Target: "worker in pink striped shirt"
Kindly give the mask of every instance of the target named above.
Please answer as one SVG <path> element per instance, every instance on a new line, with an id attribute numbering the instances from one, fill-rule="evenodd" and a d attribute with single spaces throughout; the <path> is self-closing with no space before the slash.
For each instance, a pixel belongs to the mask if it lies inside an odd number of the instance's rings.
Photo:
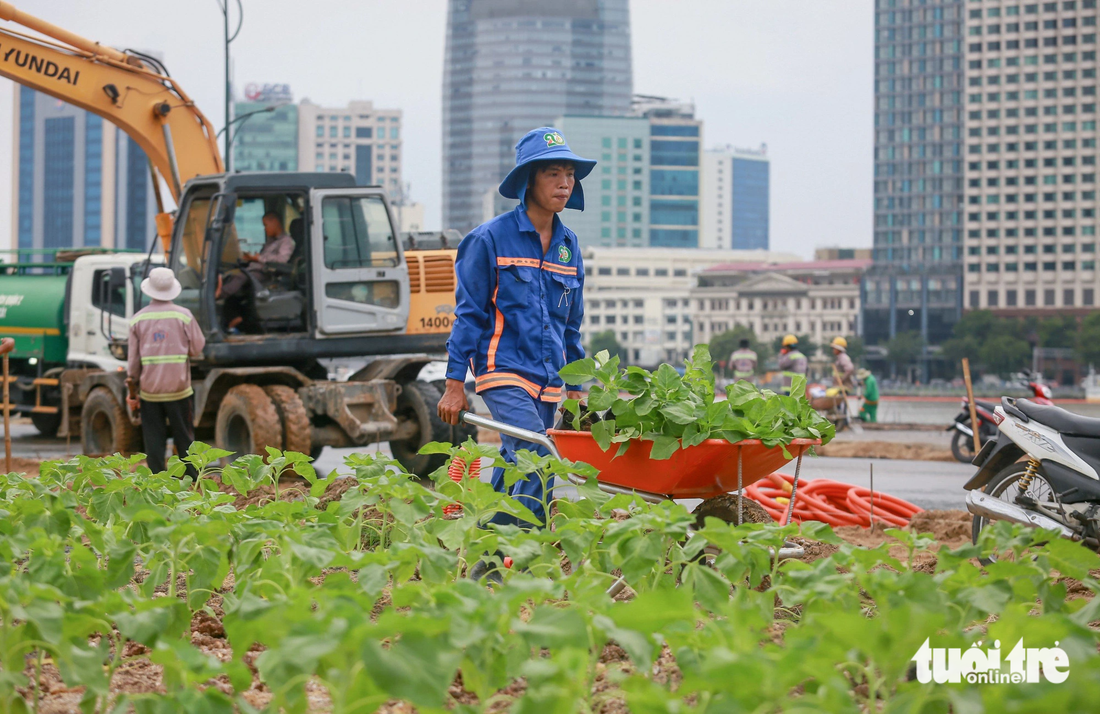
<path id="1" fill-rule="evenodd" d="M 168 432 L 169 428 L 178 454 L 185 455 L 194 438 L 190 361 L 202 355 L 205 339 L 198 322 L 189 310 L 172 302 L 183 289 L 171 269 L 161 267 L 153 269 L 141 285 L 141 291 L 151 299 L 150 304 L 136 313 L 130 323 L 128 355 L 128 376 L 137 387 L 137 396 L 130 394 L 127 401 L 132 410 L 141 412 L 143 441 L 149 467 L 155 474 L 165 470 Z"/>

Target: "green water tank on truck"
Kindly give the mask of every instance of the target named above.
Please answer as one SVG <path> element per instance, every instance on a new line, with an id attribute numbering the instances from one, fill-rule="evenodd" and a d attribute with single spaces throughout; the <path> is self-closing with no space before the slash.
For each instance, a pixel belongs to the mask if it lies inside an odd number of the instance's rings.
<path id="1" fill-rule="evenodd" d="M 15 338 L 15 348 L 9 356 L 11 375 L 14 379 L 9 388 L 15 412 L 29 416 L 39 431 L 47 435 L 55 434 L 60 423 L 57 375 L 49 373 L 63 368 L 66 362 L 67 346 L 64 312 L 67 275 L 6 275 L 0 283 L 0 335 Z"/>
<path id="2" fill-rule="evenodd" d="M 136 290 L 130 268 L 146 256 L 134 253 L 103 253 L 80 256 L 75 260 L 30 264 L 9 264 L 0 269 L 0 335 L 15 337 L 16 346 L 11 356 L 11 398 L 14 413 L 27 415 L 43 435 L 54 436 L 63 425 L 62 396 L 66 382 L 75 385 L 79 375 L 92 371 L 116 372 L 125 369 L 125 363 L 113 356 L 110 347 L 111 339 L 125 339 Z"/>

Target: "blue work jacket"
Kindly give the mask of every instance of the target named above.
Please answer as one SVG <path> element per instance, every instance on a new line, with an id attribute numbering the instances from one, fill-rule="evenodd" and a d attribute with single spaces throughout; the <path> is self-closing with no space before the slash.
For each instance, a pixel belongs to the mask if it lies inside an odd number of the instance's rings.
<path id="1" fill-rule="evenodd" d="M 532 398 L 553 402 L 561 401 L 564 386 L 558 372 L 565 364 L 585 356 L 579 333 L 583 317 L 583 266 L 577 237 L 555 216 L 553 220 L 553 235 L 548 251 L 543 256 L 540 236 L 521 206 L 475 228 L 459 245 L 455 267 L 457 275 L 455 318 L 447 345 L 449 357 L 446 378 L 464 380 L 469 367 L 475 375 L 477 393 L 496 387 L 514 386 L 524 389 Z"/>

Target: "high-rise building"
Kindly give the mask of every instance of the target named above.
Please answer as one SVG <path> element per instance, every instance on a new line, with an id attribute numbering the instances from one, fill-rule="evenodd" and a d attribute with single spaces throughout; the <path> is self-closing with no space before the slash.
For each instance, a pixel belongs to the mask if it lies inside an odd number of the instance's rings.
<path id="1" fill-rule="evenodd" d="M 13 163 L 13 236 L 20 249 L 83 247 L 110 247 L 146 250 L 155 236 L 155 207 L 149 161 L 138 145 L 112 124 L 97 116 L 24 86 L 14 93 L 15 133 Z"/>
<path id="2" fill-rule="evenodd" d="M 486 205 L 495 206 L 494 192 L 514 163 L 514 146 L 527 131 L 549 124 L 562 115 L 629 115 L 631 106 L 632 79 L 628 0 L 567 0 L 553 4 L 531 0 L 449 0 L 443 87 L 443 226 L 465 232 L 480 224 Z"/>
<path id="3" fill-rule="evenodd" d="M 402 144 L 401 109 L 376 109 L 371 101 L 352 101 L 344 108 L 325 108 L 311 103 L 305 98 L 298 106 L 298 165 L 300 171 L 342 171 L 354 174 L 359 185 L 380 185 L 386 189 L 391 199 L 402 197 Z"/>
<path id="4" fill-rule="evenodd" d="M 649 245 L 649 161 L 650 123 L 646 117 L 618 117 L 564 116 L 555 123 L 563 132 L 572 150 L 581 156 L 598 160 L 597 168 L 583 182 L 586 203 L 584 212 L 568 211 L 562 217 L 584 246 L 644 247 Z"/>
<path id="5" fill-rule="evenodd" d="M 1097 0 L 1009 3 L 974 0 L 966 4 L 966 199 L 965 280 L 967 309 L 989 309 L 1011 314 L 1067 314 L 1095 310 L 1100 277 L 1097 271 Z"/>
<path id="6" fill-rule="evenodd" d="M 597 168 L 584 181 L 586 211 L 568 214 L 566 221 L 586 246 L 699 248 L 700 228 L 700 151 L 702 122 L 695 119 L 693 105 L 652 97 L 636 97 L 634 117 L 563 116 L 554 122 L 562 130 L 575 153 L 598 160 Z M 486 209 L 497 210 L 508 205 L 495 199 L 493 204 L 486 203 Z"/>
<path id="7" fill-rule="evenodd" d="M 729 248 L 743 250 L 760 249 L 767 250 L 769 246 L 769 216 L 770 166 L 765 145 L 758 150 L 733 148 L 729 146 L 706 151 L 703 158 L 703 212 L 702 247 L 710 249 Z"/>
<path id="8" fill-rule="evenodd" d="M 298 107 L 292 104 L 293 98 L 288 85 L 282 84 L 250 84 L 245 87 L 246 101 L 234 103 L 234 116 L 240 121 L 231 129 L 234 133 L 232 141 L 232 170 L 247 171 L 298 171 Z"/>
<path id="9" fill-rule="evenodd" d="M 963 187 L 963 123 L 964 119 L 963 12 L 971 3 L 954 0 L 877 0 L 875 12 L 875 91 L 874 262 L 863 282 L 863 323 L 868 344 L 881 345 L 899 332 L 914 331 L 921 333 L 927 343 L 935 344 L 949 337 L 962 308 Z"/>
<path id="10" fill-rule="evenodd" d="M 650 156 L 649 245 L 656 247 L 689 248 L 700 248 L 700 200 L 702 185 L 702 121 L 694 118 L 694 105 L 660 98 L 639 95 L 635 100 L 634 111 L 646 117 L 650 124 Z M 632 185 L 637 186 L 638 182 L 632 180 Z"/>

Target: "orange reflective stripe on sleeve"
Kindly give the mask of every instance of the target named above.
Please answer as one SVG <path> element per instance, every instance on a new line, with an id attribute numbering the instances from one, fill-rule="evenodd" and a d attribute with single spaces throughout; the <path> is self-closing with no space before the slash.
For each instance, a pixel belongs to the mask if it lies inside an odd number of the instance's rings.
<path id="1" fill-rule="evenodd" d="M 504 329 L 504 317 L 497 304 L 497 297 L 499 289 L 499 274 L 498 277 L 498 282 L 493 294 L 493 304 L 496 314 L 494 332 L 489 345 L 487 355 L 487 368 L 491 373 L 495 368 L 495 361 L 497 349 Z"/>
<path id="2" fill-rule="evenodd" d="M 540 397 L 541 401 L 548 402 L 560 402 L 563 396 L 561 387 L 545 387 Z"/>
<path id="3" fill-rule="evenodd" d="M 577 268 L 574 266 L 562 266 L 549 263 L 544 263 L 542 269 L 546 271 L 563 275 L 573 276 L 577 276 Z"/>
<path id="4" fill-rule="evenodd" d="M 533 383 L 517 375 L 510 373 L 488 373 L 480 376 L 476 378 L 475 392 L 479 392 L 496 387 L 513 386 L 521 388 L 534 398 L 539 398 L 540 388 Z"/>
<path id="5" fill-rule="evenodd" d="M 497 267 L 517 266 L 532 267 L 538 268 L 540 261 L 536 259 L 526 258 L 502 257 L 497 257 Z"/>

